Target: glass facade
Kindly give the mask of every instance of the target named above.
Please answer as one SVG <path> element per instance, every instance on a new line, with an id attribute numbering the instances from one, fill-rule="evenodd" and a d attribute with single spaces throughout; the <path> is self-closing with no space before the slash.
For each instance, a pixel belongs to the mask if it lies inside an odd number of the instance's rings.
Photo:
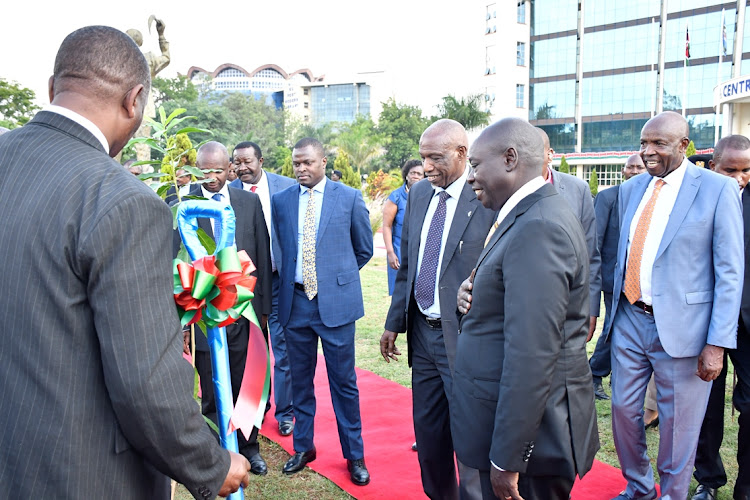
<path id="1" fill-rule="evenodd" d="M 531 44 L 530 78 L 541 78 L 559 75 L 574 75 L 576 71 L 577 48 L 576 50 L 577 39 L 575 35 L 564 37 L 537 41 Z"/>
<path id="2" fill-rule="evenodd" d="M 575 118 L 575 97 L 576 81 L 572 79 L 569 80 L 530 84 L 529 97 L 529 120 L 538 120 L 554 118 Z"/>
<path id="3" fill-rule="evenodd" d="M 723 0 L 631 0 L 625 3 L 596 0 L 531 0 L 529 15 L 531 38 L 529 50 L 529 121 L 548 130 L 552 147 L 559 152 L 633 151 L 639 147 L 641 127 L 659 109 L 681 111 L 685 103 L 692 141 L 698 149 L 713 147 L 714 137 L 713 89 L 720 82 L 731 78 L 737 16 L 735 3 Z M 750 54 L 750 14 L 745 17 L 744 48 Z M 691 59 L 684 70 L 686 27 L 689 27 Z M 739 54 L 733 58 L 741 66 L 740 74 L 750 74 L 750 59 L 742 60 Z M 596 169 L 601 182 L 620 174 Z M 727 54 L 723 55 L 722 24 L 725 28 Z M 578 29 L 579 5 L 583 25 Z M 664 61 L 663 70 L 658 67 L 660 54 Z M 717 58 L 721 53 L 725 59 L 719 66 Z M 666 17 L 661 17 L 664 4 Z M 664 91 L 658 96 L 660 84 Z"/>
<path id="4" fill-rule="evenodd" d="M 574 152 L 576 143 L 576 131 L 575 124 L 571 122 L 559 125 L 541 125 L 538 127 L 542 129 L 549 135 L 550 143 L 555 152 L 565 154 Z"/>
<path id="5" fill-rule="evenodd" d="M 584 27 L 597 26 L 650 17 L 660 16 L 660 3 L 652 0 L 630 0 L 625 2 L 586 1 L 584 4 Z"/>
<path id="6" fill-rule="evenodd" d="M 357 115 L 370 115 L 370 87 L 365 84 L 339 84 L 341 85 L 315 86 L 310 88 L 311 114 L 311 122 L 315 127 L 331 122 L 341 122 L 352 123 Z"/>
<path id="7" fill-rule="evenodd" d="M 654 97 L 657 91 L 657 78 L 655 70 L 646 72 L 626 73 L 615 75 L 585 78 L 581 83 L 582 103 L 581 101 L 582 116 L 597 116 L 614 114 L 650 112 L 655 106 Z"/>
<path id="8" fill-rule="evenodd" d="M 659 26 L 657 22 L 642 25 L 585 33 L 584 38 L 583 63 L 584 71 L 589 72 L 649 65 L 658 65 L 658 52 Z"/>
<path id="9" fill-rule="evenodd" d="M 639 149 L 640 139 L 640 132 L 647 119 L 641 119 L 619 120 L 611 120 L 592 122 L 584 122 L 582 134 L 583 139 L 582 150 L 588 152 L 619 151 L 633 151 Z"/>
<path id="10" fill-rule="evenodd" d="M 536 36 L 573 30 L 577 30 L 578 18 L 578 0 L 532 0 L 531 3 L 532 8 L 531 13 L 531 35 Z"/>

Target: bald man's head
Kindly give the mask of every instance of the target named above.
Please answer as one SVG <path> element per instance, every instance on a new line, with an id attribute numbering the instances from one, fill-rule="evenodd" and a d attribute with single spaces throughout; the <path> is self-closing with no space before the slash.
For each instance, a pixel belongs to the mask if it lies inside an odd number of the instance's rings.
<path id="1" fill-rule="evenodd" d="M 633 154 L 626 160 L 626 164 L 623 166 L 622 171 L 623 179 L 626 181 L 634 176 L 646 171 L 644 164 L 639 154 Z"/>
<path id="2" fill-rule="evenodd" d="M 537 130 L 526 121 L 516 118 L 506 118 L 486 128 L 475 141 L 472 146 L 469 160 L 472 167 L 468 181 L 484 206 L 493 210 L 498 210 L 507 202 L 508 198 L 527 182 L 540 175 L 543 162 L 543 141 Z"/>
<path id="3" fill-rule="evenodd" d="M 198 150 L 196 163 L 198 167 L 209 181 L 203 184 L 206 190 L 213 193 L 218 193 L 224 186 L 227 180 L 230 164 L 228 151 L 224 145 L 215 141 L 211 141 L 202 145 Z"/>
<path id="4" fill-rule="evenodd" d="M 432 124 L 425 130 L 420 139 L 419 149 L 422 158 L 425 175 L 433 185 L 444 188 L 457 180 L 464 172 L 466 168 L 466 161 L 468 150 L 468 137 L 465 129 L 460 123 L 449 119 L 441 119 Z"/>
<path id="5" fill-rule="evenodd" d="M 644 126 L 641 133 L 640 150 L 640 155 L 649 174 L 656 177 L 664 177 L 678 168 L 685 158 L 685 152 L 689 143 L 689 127 L 687 121 L 680 114 L 670 111 L 666 111 L 650 119 Z"/>

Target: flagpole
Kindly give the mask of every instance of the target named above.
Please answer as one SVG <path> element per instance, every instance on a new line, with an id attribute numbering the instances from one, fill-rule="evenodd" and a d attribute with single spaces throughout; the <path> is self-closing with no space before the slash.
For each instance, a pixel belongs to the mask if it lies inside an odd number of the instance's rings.
<path id="1" fill-rule="evenodd" d="M 689 46 L 689 27 L 686 22 L 686 48 L 683 69 L 683 79 L 682 102 L 682 116 L 686 118 L 686 69 L 688 60 Z"/>
<path id="2" fill-rule="evenodd" d="M 725 30 L 725 9 L 722 9 L 721 26 L 721 31 L 719 39 L 719 59 L 717 73 L 717 86 L 721 84 L 721 69 L 723 61 L 724 38 Z M 714 127 L 715 131 L 714 136 L 714 146 L 719 140 L 719 129 L 721 105 L 716 105 L 715 114 L 715 123 Z"/>

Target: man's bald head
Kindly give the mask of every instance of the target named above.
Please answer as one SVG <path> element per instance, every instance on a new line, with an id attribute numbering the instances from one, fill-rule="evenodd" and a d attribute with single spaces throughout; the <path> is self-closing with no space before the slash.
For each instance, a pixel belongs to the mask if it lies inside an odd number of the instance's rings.
<path id="1" fill-rule="evenodd" d="M 644 126 L 641 132 L 640 155 L 649 174 L 656 177 L 664 177 L 678 168 L 685 158 L 685 152 L 689 143 L 689 127 L 687 121 L 680 114 L 670 111 L 665 111 L 650 119 Z"/>
<path id="2" fill-rule="evenodd" d="M 506 118 L 486 128 L 474 142 L 469 158 L 472 168 L 468 181 L 485 207 L 498 210 L 507 202 L 508 198 L 527 182 L 540 175 L 543 162 L 543 140 L 537 130 L 526 121 L 516 118 Z"/>
<path id="3" fill-rule="evenodd" d="M 215 141 L 209 141 L 201 146 L 197 152 L 196 166 L 202 171 L 207 181 L 202 185 L 206 190 L 213 193 L 219 193 L 226 183 L 228 176 L 230 165 L 229 153 L 224 145 Z"/>
<path id="4" fill-rule="evenodd" d="M 456 121 L 448 119 L 442 119 L 435 122 L 426 129 L 421 136 L 419 146 L 420 156 L 422 157 L 425 176 L 434 186 L 445 188 L 462 176 L 466 168 L 466 161 L 468 150 L 468 137 L 466 131 L 462 125 Z"/>
<path id="5" fill-rule="evenodd" d="M 626 181 L 634 176 L 646 171 L 645 166 L 639 154 L 633 154 L 626 160 L 626 164 L 623 166 L 622 171 L 623 179 Z"/>
<path id="6" fill-rule="evenodd" d="M 133 40 L 123 32 L 107 26 L 88 26 L 75 31 L 66 37 L 59 48 L 54 65 L 53 82 L 54 96 L 66 92 L 76 92 L 103 102 L 119 100 L 131 89 L 140 84 L 144 85 L 143 100 L 147 98 L 151 83 L 148 63 Z"/>

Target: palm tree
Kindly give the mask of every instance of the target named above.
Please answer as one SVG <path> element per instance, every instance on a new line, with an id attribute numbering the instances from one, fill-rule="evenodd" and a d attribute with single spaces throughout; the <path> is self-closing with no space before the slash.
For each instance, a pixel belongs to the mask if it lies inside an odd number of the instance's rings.
<path id="1" fill-rule="evenodd" d="M 443 97 L 443 103 L 437 106 L 440 113 L 439 118 L 447 118 L 452 119 L 462 124 L 468 131 L 481 126 L 485 126 L 489 124 L 490 115 L 489 111 L 482 111 L 483 94 L 475 94 L 467 97 L 458 99 L 454 96 L 450 95 Z"/>

